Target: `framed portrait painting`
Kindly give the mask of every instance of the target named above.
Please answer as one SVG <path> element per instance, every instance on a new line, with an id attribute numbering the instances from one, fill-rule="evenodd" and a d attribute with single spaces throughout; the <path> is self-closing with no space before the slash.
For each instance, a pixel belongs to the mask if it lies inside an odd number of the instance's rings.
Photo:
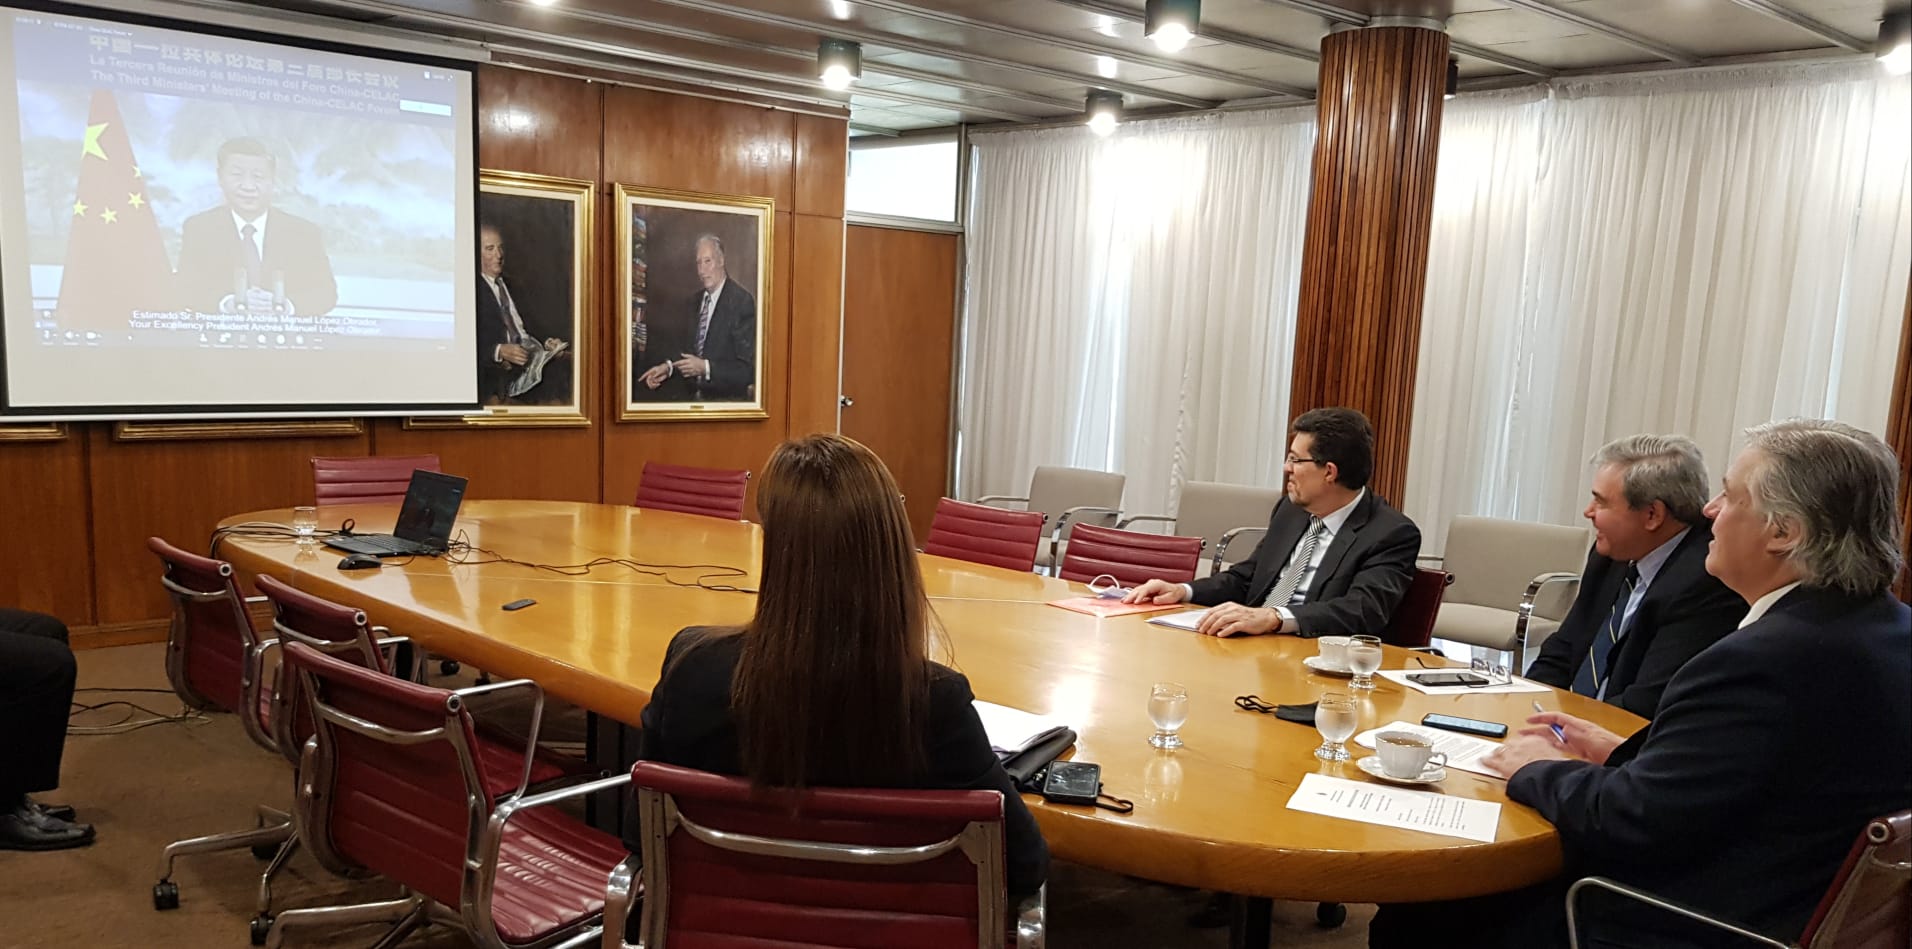
<path id="1" fill-rule="evenodd" d="M 727 419 L 766 418 L 763 396 L 767 325 L 762 313 L 769 294 L 774 200 L 636 188 L 619 185 L 615 191 L 621 339 L 618 344 L 621 402 L 618 420 Z"/>
<path id="2" fill-rule="evenodd" d="M 407 428 L 486 426 L 566 427 L 590 425 L 585 403 L 591 359 L 590 316 L 595 187 L 594 182 L 501 171 L 482 171 L 478 201 L 479 261 L 476 294 L 480 414 L 448 417 L 416 417 L 406 420 Z"/>

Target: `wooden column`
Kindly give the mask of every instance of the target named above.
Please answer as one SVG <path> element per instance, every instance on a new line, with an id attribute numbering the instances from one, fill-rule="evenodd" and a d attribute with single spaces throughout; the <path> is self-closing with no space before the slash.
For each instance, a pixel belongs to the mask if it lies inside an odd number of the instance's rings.
<path id="1" fill-rule="evenodd" d="M 1893 393 L 1885 437 L 1898 456 L 1900 464 L 1899 495 L 1902 549 L 1907 556 L 1908 568 L 1902 572 L 1896 585 L 1896 591 L 1903 602 L 1912 603 L 1912 289 L 1909 289 Z"/>
<path id="2" fill-rule="evenodd" d="M 1443 31 L 1409 26 L 1382 26 L 1332 33 L 1321 44 L 1317 139 L 1303 260 L 1291 396 L 1291 417 L 1316 407 L 1343 405 L 1366 412 L 1376 429 L 1376 469 L 1371 489 L 1398 505 L 1404 493 L 1437 152 L 1450 40 Z"/>

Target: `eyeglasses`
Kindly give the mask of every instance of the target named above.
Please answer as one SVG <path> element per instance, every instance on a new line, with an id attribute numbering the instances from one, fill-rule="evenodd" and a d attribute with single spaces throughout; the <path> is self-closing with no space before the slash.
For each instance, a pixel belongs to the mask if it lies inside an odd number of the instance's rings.
<path id="1" fill-rule="evenodd" d="M 1277 710 L 1277 705 L 1261 700 L 1258 696 L 1250 694 L 1236 697 L 1233 701 L 1237 707 L 1248 711 L 1266 714 L 1274 714 Z"/>
<path id="2" fill-rule="evenodd" d="M 1313 457 L 1299 457 L 1289 452 L 1285 457 L 1285 464 L 1288 466 L 1294 466 L 1306 463 L 1318 465 L 1324 465 L 1329 462 L 1324 459 Z"/>

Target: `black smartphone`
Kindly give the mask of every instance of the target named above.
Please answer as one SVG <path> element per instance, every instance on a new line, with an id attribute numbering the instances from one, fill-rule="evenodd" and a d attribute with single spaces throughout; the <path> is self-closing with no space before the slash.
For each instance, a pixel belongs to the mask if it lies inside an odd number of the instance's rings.
<path id="1" fill-rule="evenodd" d="M 1087 763 L 1056 761 L 1049 765 L 1041 793 L 1045 801 L 1069 804 L 1094 804 L 1100 791 L 1100 765 Z"/>
<path id="2" fill-rule="evenodd" d="M 1421 685 L 1431 687 L 1450 687 L 1457 686 L 1480 687 L 1491 684 L 1487 678 L 1470 672 L 1460 671 L 1450 671 L 1446 672 L 1432 672 L 1410 673 L 1406 675 L 1407 679 Z"/>
<path id="3" fill-rule="evenodd" d="M 1494 738 L 1504 738 L 1508 731 L 1508 725 L 1501 723 L 1483 721 L 1436 713 L 1429 713 L 1422 718 L 1421 724 L 1431 727 Z"/>

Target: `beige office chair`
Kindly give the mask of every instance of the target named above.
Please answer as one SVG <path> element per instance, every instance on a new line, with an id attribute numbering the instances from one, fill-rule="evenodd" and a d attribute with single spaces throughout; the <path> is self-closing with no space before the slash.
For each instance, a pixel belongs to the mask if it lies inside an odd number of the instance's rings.
<path id="1" fill-rule="evenodd" d="M 1557 629 L 1575 595 L 1591 538 L 1586 528 L 1457 515 L 1450 524 L 1441 567 L 1453 575 L 1431 633 L 1436 638 L 1490 648 L 1512 654 L 1513 670 L 1524 671 L 1528 658 Z"/>
<path id="2" fill-rule="evenodd" d="M 1060 560 L 1060 553 L 1074 524 L 1082 522 L 1112 528 L 1119 516 L 1126 475 L 1095 470 L 1054 466 L 1038 466 L 1032 478 L 1030 493 L 1027 497 L 985 496 L 975 503 L 998 506 L 1021 502 L 1027 510 L 1047 514 L 1047 545 L 1039 548 L 1036 564 L 1037 571 L 1048 573 Z"/>
<path id="3" fill-rule="evenodd" d="M 1283 495 L 1282 487 L 1262 487 L 1203 481 L 1184 482 L 1179 494 L 1176 515 L 1141 515 L 1123 519 L 1118 526 L 1125 529 L 1136 523 L 1158 523 L 1169 525 L 1167 532 L 1183 536 L 1198 536 L 1204 539 L 1213 556 L 1198 566 L 1196 576 L 1206 576 L 1247 555 L 1265 531 L 1273 509 Z M 1237 549 L 1230 546 L 1245 535 L 1249 540 Z"/>

